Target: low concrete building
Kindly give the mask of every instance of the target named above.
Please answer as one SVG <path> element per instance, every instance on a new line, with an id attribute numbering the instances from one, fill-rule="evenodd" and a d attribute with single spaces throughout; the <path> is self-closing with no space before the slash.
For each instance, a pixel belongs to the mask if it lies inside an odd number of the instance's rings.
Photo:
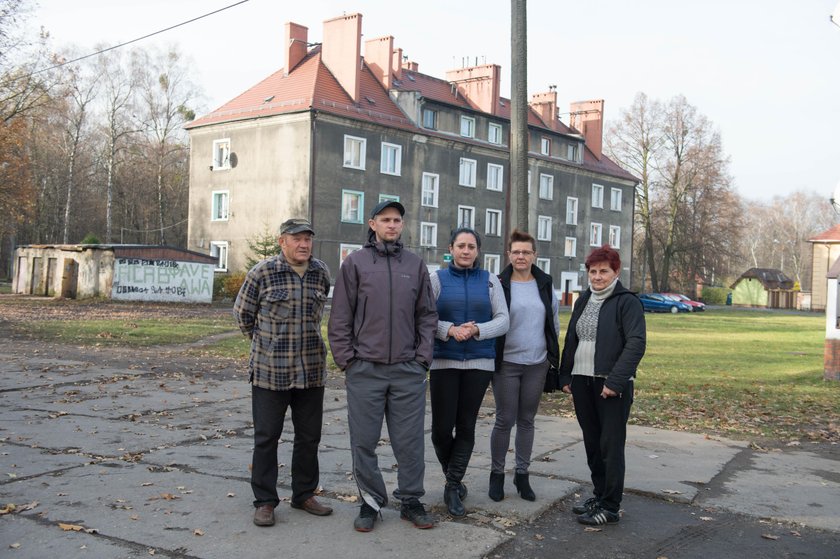
<path id="1" fill-rule="evenodd" d="M 98 297 L 125 300 L 210 303 L 212 299 L 215 257 L 174 247 L 141 245 L 30 245 L 19 247 L 15 250 L 13 293 L 80 299 Z"/>
<path id="2" fill-rule="evenodd" d="M 732 304 L 738 306 L 745 306 L 775 308 L 794 308 L 796 299 L 793 280 L 777 269 L 751 268 L 742 274 L 732 285 Z"/>

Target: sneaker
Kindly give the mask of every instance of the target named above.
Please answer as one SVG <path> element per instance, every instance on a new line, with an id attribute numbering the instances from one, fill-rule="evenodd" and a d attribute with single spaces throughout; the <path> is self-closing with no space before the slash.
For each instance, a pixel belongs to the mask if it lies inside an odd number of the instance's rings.
<path id="1" fill-rule="evenodd" d="M 577 517 L 578 522 L 585 525 L 596 526 L 607 524 L 614 524 L 620 522 L 620 517 L 619 513 L 606 510 L 600 505 L 596 505 L 593 509 Z"/>
<path id="2" fill-rule="evenodd" d="M 416 527 L 420 529 L 428 529 L 434 527 L 434 521 L 430 515 L 428 515 L 422 503 L 415 499 L 408 501 L 402 503 L 400 517 L 405 520 L 411 521 L 414 525 Z"/>
<path id="3" fill-rule="evenodd" d="M 598 504 L 598 499 L 595 497 L 591 497 L 583 502 L 574 505 L 571 510 L 573 514 L 577 515 L 581 515 L 589 512 L 595 508 Z"/>
<path id="4" fill-rule="evenodd" d="M 377 516 L 377 511 L 371 506 L 366 503 L 362 503 L 358 517 L 354 520 L 354 530 L 361 532 L 369 532 L 373 530 L 375 521 Z"/>

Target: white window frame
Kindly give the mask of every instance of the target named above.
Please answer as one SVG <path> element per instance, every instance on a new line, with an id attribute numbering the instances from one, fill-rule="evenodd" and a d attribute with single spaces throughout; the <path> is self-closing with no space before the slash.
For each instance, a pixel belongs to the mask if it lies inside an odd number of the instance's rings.
<path id="1" fill-rule="evenodd" d="M 456 227 L 460 227 L 465 226 L 474 229 L 475 217 L 475 206 L 458 205 L 457 220 Z M 469 216 L 470 218 L 468 223 L 461 218 L 463 212 L 469 211 Z"/>
<path id="2" fill-rule="evenodd" d="M 500 145 L 503 143 L 503 128 L 501 124 L 491 122 L 488 125 L 488 142 L 493 144 Z"/>
<path id="3" fill-rule="evenodd" d="M 577 162 L 578 145 L 570 143 L 566 147 L 566 151 L 567 159 L 571 161 Z"/>
<path id="4" fill-rule="evenodd" d="M 539 198 L 546 200 L 553 200 L 553 188 L 554 176 L 548 174 L 540 173 L 539 178 Z"/>
<path id="5" fill-rule="evenodd" d="M 427 129 L 433 130 L 437 129 L 438 114 L 438 110 L 427 108 L 422 108 L 422 117 L 423 127 Z M 431 123 L 427 122 L 427 114 L 431 114 Z"/>
<path id="6" fill-rule="evenodd" d="M 460 120 L 460 134 L 462 137 L 475 138 L 475 127 L 476 121 L 474 117 L 470 117 L 461 115 Z"/>
<path id="7" fill-rule="evenodd" d="M 385 142 L 381 142 L 381 156 L 380 173 L 385 174 L 399 176 L 401 175 L 401 157 L 402 147 L 401 145 Z"/>
<path id="8" fill-rule="evenodd" d="M 460 158 L 459 169 L 459 185 L 468 187 L 475 188 L 476 184 L 476 178 L 477 160 L 465 158 Z M 470 172 L 465 172 L 468 168 Z"/>
<path id="9" fill-rule="evenodd" d="M 219 190 L 217 191 L 212 191 L 211 204 L 211 221 L 228 221 L 230 213 L 230 190 Z M 217 200 L 222 200 L 221 208 Z"/>
<path id="10" fill-rule="evenodd" d="M 593 183 L 591 192 L 592 202 L 592 208 L 603 208 L 603 201 L 604 189 L 603 185 Z"/>
<path id="11" fill-rule="evenodd" d="M 564 257 L 568 257 L 571 258 L 576 256 L 577 237 L 565 237 L 564 250 Z"/>
<path id="12" fill-rule="evenodd" d="M 566 225 L 578 225 L 578 198 L 574 197 L 567 197 L 566 212 Z"/>
<path id="13" fill-rule="evenodd" d="M 551 139 L 546 137 L 541 137 L 540 148 L 540 153 L 543 155 L 549 155 L 550 153 Z"/>
<path id="14" fill-rule="evenodd" d="M 420 247 L 437 247 L 437 236 L 438 224 L 430 222 L 420 222 Z"/>
<path id="15" fill-rule="evenodd" d="M 380 193 L 378 198 L 378 202 L 389 201 L 394 201 L 399 202 L 400 200 L 400 196 L 391 194 Z"/>
<path id="16" fill-rule="evenodd" d="M 619 188 L 611 188 L 610 210 L 615 211 L 621 211 L 622 199 L 622 190 Z"/>
<path id="17" fill-rule="evenodd" d="M 221 272 L 228 272 L 228 265 L 229 243 L 228 241 L 210 241 L 209 245 L 210 249 L 210 255 L 217 257 L 217 262 L 214 271 Z"/>
<path id="18" fill-rule="evenodd" d="M 551 264 L 550 258 L 536 258 L 535 265 L 547 274 L 550 274 L 550 262 Z"/>
<path id="19" fill-rule="evenodd" d="M 229 138 L 213 140 L 212 169 L 213 171 L 226 170 L 231 169 L 230 165 L 231 143 Z"/>
<path id="20" fill-rule="evenodd" d="M 347 223 L 354 223 L 359 224 L 364 223 L 364 192 L 347 189 L 342 189 L 341 205 L 340 212 L 340 221 Z M 351 196 L 357 198 L 358 202 L 358 218 L 354 219 L 346 214 L 346 199 Z"/>
<path id="21" fill-rule="evenodd" d="M 504 166 L 492 163 L 487 163 L 487 190 L 503 192 L 503 178 Z"/>
<path id="22" fill-rule="evenodd" d="M 532 174 L 531 170 L 528 170 L 527 177 L 527 191 L 529 195 L 531 192 L 531 186 Z"/>
<path id="23" fill-rule="evenodd" d="M 348 255 L 354 251 L 362 249 L 364 245 L 358 244 L 341 243 L 339 251 L 339 265 L 341 265 Z"/>
<path id="24" fill-rule="evenodd" d="M 619 249 L 621 242 L 621 226 L 611 225 L 609 227 L 609 243 L 612 248 Z"/>
<path id="25" fill-rule="evenodd" d="M 602 246 L 602 237 L 603 227 L 601 223 L 593 222 L 590 225 L 590 246 L 597 247 Z"/>
<path id="26" fill-rule="evenodd" d="M 502 226 L 502 210 L 487 209 L 485 219 L 485 235 L 490 236 L 501 236 Z"/>
<path id="27" fill-rule="evenodd" d="M 550 216 L 538 215 L 538 229 L 537 240 L 542 241 L 552 241 L 552 217 Z"/>
<path id="28" fill-rule="evenodd" d="M 493 274 L 498 275 L 500 272 L 501 259 L 500 255 L 496 254 L 484 254 L 484 269 Z"/>
<path id="29" fill-rule="evenodd" d="M 366 154 L 366 139 L 350 135 L 344 135 L 344 144 L 343 167 L 361 170 L 365 170 Z"/>
<path id="30" fill-rule="evenodd" d="M 439 175 L 437 174 L 424 172 L 422 175 L 421 184 L 421 206 L 438 208 L 439 183 Z M 431 196 L 431 200 L 427 199 Z"/>

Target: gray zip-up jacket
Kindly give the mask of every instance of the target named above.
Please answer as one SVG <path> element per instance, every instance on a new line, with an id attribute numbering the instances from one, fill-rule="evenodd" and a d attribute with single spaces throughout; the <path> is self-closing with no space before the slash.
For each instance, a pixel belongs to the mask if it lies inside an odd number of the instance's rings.
<path id="1" fill-rule="evenodd" d="M 328 337 L 335 362 L 343 371 L 354 358 L 388 365 L 415 360 L 428 368 L 433 356 L 433 346 L 438 317 L 426 265 L 420 257 L 403 249 L 401 242 L 391 243 L 377 242 L 372 235 L 363 249 L 351 253 L 342 264 L 335 284 L 328 326 Z"/>

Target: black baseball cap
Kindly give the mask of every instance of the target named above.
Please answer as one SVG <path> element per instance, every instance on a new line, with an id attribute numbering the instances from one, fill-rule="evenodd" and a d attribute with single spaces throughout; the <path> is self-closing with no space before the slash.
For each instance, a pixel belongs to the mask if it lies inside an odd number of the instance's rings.
<path id="1" fill-rule="evenodd" d="M 392 200 L 385 200 L 376 205 L 373 209 L 370 215 L 370 219 L 373 219 L 380 213 L 385 209 L 391 207 L 396 208 L 399 212 L 401 216 L 405 216 L 405 208 L 400 202 Z"/>
<path id="2" fill-rule="evenodd" d="M 304 232 L 308 232 L 314 235 L 315 233 L 309 220 L 301 218 L 291 218 L 282 223 L 280 229 L 280 235 L 289 234 L 295 234 Z"/>

